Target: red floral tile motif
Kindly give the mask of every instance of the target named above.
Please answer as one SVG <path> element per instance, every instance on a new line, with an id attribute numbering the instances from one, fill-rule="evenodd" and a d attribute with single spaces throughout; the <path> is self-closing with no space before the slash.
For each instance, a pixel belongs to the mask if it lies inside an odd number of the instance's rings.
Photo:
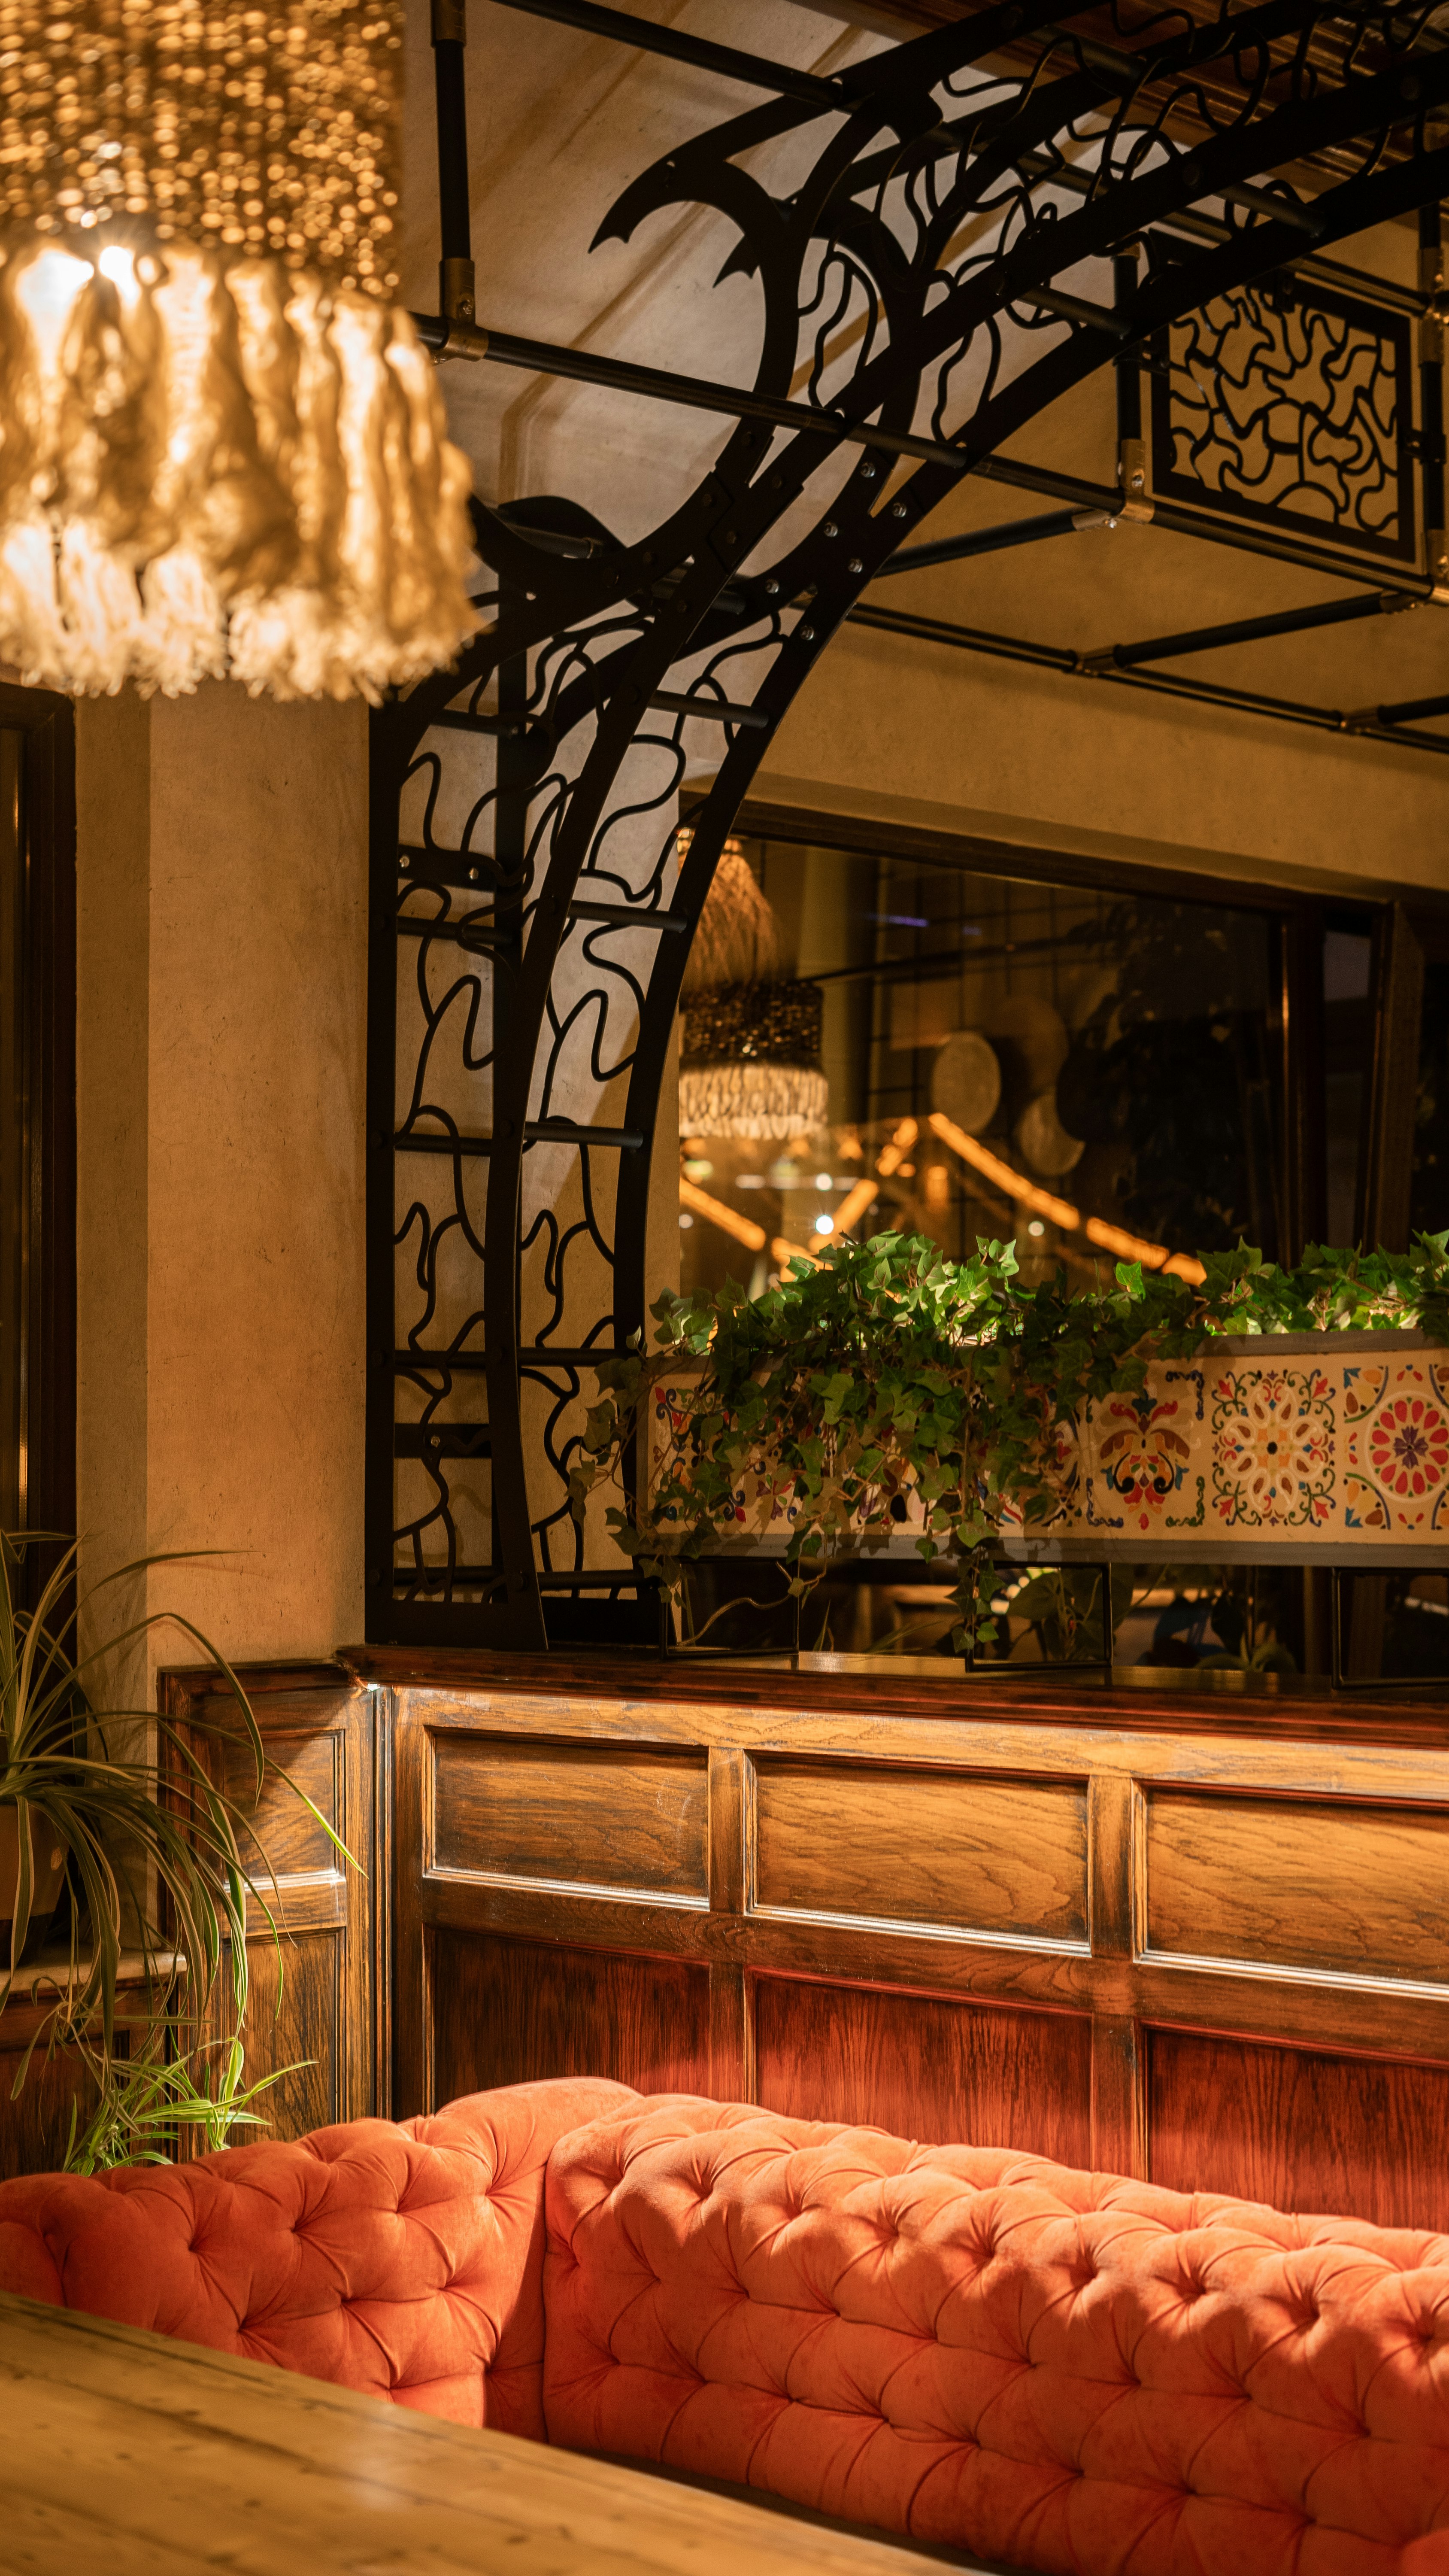
<path id="1" fill-rule="evenodd" d="M 1417 1359 L 1345 1369 L 1345 1415 L 1348 1426 L 1346 1465 L 1350 1480 L 1345 1518 L 1348 1528 L 1426 1535 L 1449 1517 L 1449 1401 L 1438 1370 Z"/>
<path id="2" fill-rule="evenodd" d="M 1370 1469 L 1394 1494 L 1419 1498 L 1442 1484 L 1449 1469 L 1449 1422 L 1441 1409 L 1421 1396 L 1400 1396 L 1384 1408 L 1367 1432 Z"/>
<path id="3" fill-rule="evenodd" d="M 1307 1529 L 1321 1527 L 1332 1516 L 1335 1494 L 1334 1425 L 1330 1379 L 1319 1369 L 1238 1368 L 1217 1378 L 1211 1389 L 1213 1511 L 1224 1528 Z"/>

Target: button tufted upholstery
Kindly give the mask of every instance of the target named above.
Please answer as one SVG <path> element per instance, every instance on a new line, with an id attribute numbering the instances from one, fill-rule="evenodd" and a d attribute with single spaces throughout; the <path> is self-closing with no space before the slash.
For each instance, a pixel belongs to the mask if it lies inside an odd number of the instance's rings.
<path id="1" fill-rule="evenodd" d="M 487 2091 L 401 2125 L 371 2119 L 320 2131 L 295 2144 L 258 2143 L 175 2166 L 124 2169 L 91 2179 L 50 2174 L 0 2184 L 0 2288 L 281 2366 L 454 2420 L 542 2438 L 542 2185 L 548 2151 L 562 2134 L 639 2098 L 608 2080 L 562 2080 Z"/>
<path id="2" fill-rule="evenodd" d="M 875 2131 L 795 2122 L 742 2106 L 641 2103 L 560 2139 L 549 2164 L 544 2397 L 549 2439 L 750 2484 L 812 2508 L 1064 2576 L 1449 2576 L 1449 2240 L 1088 2175 L 1009 2150 L 917 2147 Z"/>

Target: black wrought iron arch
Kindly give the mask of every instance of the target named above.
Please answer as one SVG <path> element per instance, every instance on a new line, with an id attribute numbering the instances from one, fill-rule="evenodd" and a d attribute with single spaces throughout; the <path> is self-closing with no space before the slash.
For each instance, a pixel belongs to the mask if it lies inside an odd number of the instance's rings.
<path id="1" fill-rule="evenodd" d="M 699 487 L 631 546 L 566 502 L 476 511 L 491 619 L 462 660 L 374 718 L 369 1161 L 368 1635 L 527 1647 L 546 1643 L 545 1595 L 618 1597 L 633 1577 L 568 1516 L 567 1473 L 595 1360 L 643 1331 L 650 1156 L 685 959 L 718 857 L 777 725 L 859 596 L 963 477 L 1063 394 L 1203 305 L 1316 249 L 1437 199 L 1449 184 L 1449 146 L 1430 140 L 1429 121 L 1449 100 L 1449 57 L 1429 32 L 1430 11 L 1271 0 L 1196 23 L 1182 10 L 1149 22 L 1154 41 L 1132 52 L 1061 31 L 1047 6 L 1000 6 L 837 75 L 828 102 L 782 95 L 674 149 L 628 187 L 597 237 L 624 237 L 669 204 L 710 206 L 738 236 L 722 271 L 757 277 L 764 325 L 753 389 L 653 378 L 679 400 L 740 415 Z M 698 716 L 722 724 L 726 749 L 680 864 L 672 804 L 684 773 L 683 726 Z M 839 116 L 806 181 L 782 200 L 737 156 L 830 114 Z M 466 353 L 584 373 L 568 354 L 490 337 L 457 308 L 429 333 Z M 1281 176 L 1331 152 L 1351 165 L 1309 198 Z M 1116 299 L 1100 305 L 1055 281 L 1114 261 Z M 836 479 L 803 534 L 769 542 L 827 468 Z M 861 341 L 847 380 L 831 390 L 832 336 L 853 313 Z M 1206 66 L 1229 64 L 1237 91 L 1224 123 L 1201 88 Z M 1041 53 L 1018 73 L 992 68 L 993 51 L 1040 33 Z M 555 1176 L 529 1205 L 530 1174 L 551 1156 Z M 602 361 L 592 372 L 626 383 L 649 373 Z M 650 841 L 628 849 L 629 826 L 654 813 Z M 571 5 L 548 12 L 584 22 L 612 14 Z M 804 345 L 809 399 L 790 398 Z"/>

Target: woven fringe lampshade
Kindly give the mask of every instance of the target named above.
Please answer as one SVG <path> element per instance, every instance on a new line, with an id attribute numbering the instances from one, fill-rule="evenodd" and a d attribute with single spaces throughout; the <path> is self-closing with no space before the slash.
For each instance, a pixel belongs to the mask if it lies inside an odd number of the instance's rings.
<path id="1" fill-rule="evenodd" d="M 0 655 L 29 681 L 76 691 L 114 691 L 127 680 L 175 694 L 225 674 L 280 696 L 378 696 L 449 661 L 476 622 L 462 580 L 470 555 L 467 460 L 448 442 L 433 370 L 406 314 L 392 309 L 403 0 L 353 7 L 336 0 L 76 0 L 0 0 Z"/>
<path id="2" fill-rule="evenodd" d="M 823 1000 L 819 985 L 778 974 L 779 927 L 738 841 L 725 844 L 699 923 L 684 982 L 678 1125 L 683 1136 L 783 1139 L 809 1134 L 826 1123 L 829 1085 L 820 1064 Z M 691 835 L 679 835 L 682 855 Z"/>

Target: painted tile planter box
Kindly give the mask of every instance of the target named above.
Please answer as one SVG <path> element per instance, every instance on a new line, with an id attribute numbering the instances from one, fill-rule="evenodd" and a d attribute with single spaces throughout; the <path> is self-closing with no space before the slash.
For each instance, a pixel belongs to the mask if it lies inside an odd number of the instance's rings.
<path id="1" fill-rule="evenodd" d="M 1191 1359 L 1156 1363 L 1139 1394 L 1111 1396 L 1090 1405 L 1076 1443 L 1063 1449 L 1063 1506 L 1026 1535 L 1018 1518 L 1002 1527 L 1002 1553 L 1031 1562 L 1140 1560 L 1449 1566 L 1449 1350 L 1416 1333 L 1340 1333 L 1215 1339 Z M 751 1529 L 753 1491 L 741 1489 L 739 1537 L 720 1539 L 719 1552 L 780 1555 L 794 1514 L 778 1511 L 766 1532 Z M 916 1557 L 909 1520 L 888 1542 L 869 1542 L 870 1555 Z M 655 1397 L 655 1441 L 663 1435 L 673 1388 L 660 1388 Z"/>
<path id="2" fill-rule="evenodd" d="M 1312 1561 L 1381 1556 L 1386 1563 L 1449 1562 L 1449 1353 L 1416 1334 L 1341 1333 L 1215 1341 L 1192 1360 L 1156 1364 L 1142 1392 L 1092 1403 L 1082 1429 L 1077 1489 L 1050 1534 L 1087 1552 Z"/>

